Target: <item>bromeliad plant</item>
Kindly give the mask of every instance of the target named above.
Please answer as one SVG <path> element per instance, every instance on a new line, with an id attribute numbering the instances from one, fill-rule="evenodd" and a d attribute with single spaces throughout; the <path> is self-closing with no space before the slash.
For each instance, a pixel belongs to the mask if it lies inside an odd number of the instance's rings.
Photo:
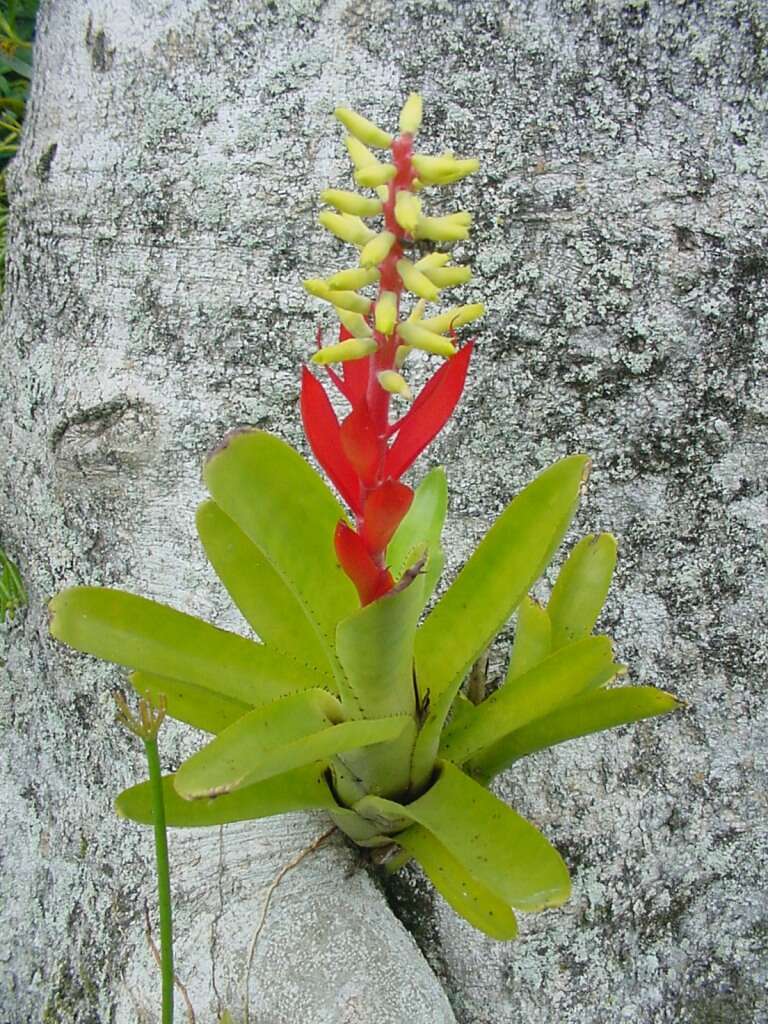
<path id="1" fill-rule="evenodd" d="M 52 601 L 52 635 L 78 649 L 131 668 L 131 682 L 140 696 L 164 701 L 169 714 L 215 736 L 163 783 L 168 824 L 176 827 L 210 825 L 320 807 L 360 846 L 392 848 L 403 859 L 414 857 L 454 909 L 487 935 L 508 940 L 516 934 L 515 908 L 530 911 L 562 903 L 569 895 L 569 874 L 560 856 L 540 832 L 487 789 L 492 777 L 528 754 L 575 737 L 673 710 L 675 698 L 651 687 L 610 686 L 625 669 L 614 661 L 609 637 L 591 635 L 613 573 L 616 545 L 611 535 L 587 536 L 577 544 L 560 572 L 545 608 L 527 596 L 565 537 L 590 467 L 586 455 L 570 455 L 543 472 L 511 502 L 433 609 L 424 615 L 442 568 L 441 532 L 447 504 L 445 476 L 435 468 L 414 491 L 401 478 L 450 417 L 464 386 L 473 343 L 458 345 L 454 330 L 482 315 L 482 305 L 459 305 L 426 317 L 426 305 L 471 277 L 468 267 L 450 265 L 449 243 L 468 237 L 469 214 L 429 215 L 422 200 L 432 187 L 450 184 L 477 170 L 477 161 L 414 153 L 413 142 L 421 121 L 421 99 L 411 94 L 400 115 L 400 134 L 394 138 L 351 110 L 338 109 L 358 185 L 374 195 L 328 189 L 321 224 L 358 249 L 358 266 L 305 286 L 334 307 L 340 322 L 339 341 L 318 348 L 311 361 L 323 367 L 346 409 L 341 421 L 320 379 L 303 370 L 301 411 L 310 446 L 349 511 L 303 458 L 275 436 L 250 428 L 233 431 L 207 461 L 203 476 L 212 497 L 199 508 L 196 525 L 210 562 L 261 642 L 253 642 L 146 599 L 114 590 L 75 587 Z M 477 683 L 479 659 L 517 609 L 516 631 L 505 681 L 488 697 Z M 392 401 L 411 401 L 403 365 L 417 351 L 445 359 L 403 414 L 392 420 Z M 141 823 L 153 821 L 149 785 L 145 783 L 123 792 L 116 802 L 119 813 Z M 371 149 L 390 150 L 391 162 L 380 160 Z M 380 230 L 365 222 L 380 217 Z"/>

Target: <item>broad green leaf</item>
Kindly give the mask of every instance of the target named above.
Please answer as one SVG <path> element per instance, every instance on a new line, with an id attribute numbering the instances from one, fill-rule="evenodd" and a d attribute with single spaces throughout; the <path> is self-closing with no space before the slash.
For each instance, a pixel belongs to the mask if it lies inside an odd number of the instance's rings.
<path id="1" fill-rule="evenodd" d="M 330 813 L 332 819 L 337 826 L 358 845 L 365 847 L 374 847 L 389 845 L 392 841 L 391 837 L 383 835 L 378 825 L 362 817 L 353 810 L 336 806 Z"/>
<path id="2" fill-rule="evenodd" d="M 429 691 L 432 702 L 445 691 L 457 686 L 471 665 L 504 624 L 545 567 L 566 531 L 576 509 L 580 489 L 589 467 L 588 457 L 575 454 L 562 460 L 543 472 L 512 501 L 486 535 L 452 585 L 439 601 L 418 632 L 416 643 L 417 678 L 421 693 Z"/>
<path id="3" fill-rule="evenodd" d="M 441 548 L 441 534 L 447 508 L 447 487 L 444 467 L 436 467 L 426 475 L 414 492 L 413 502 L 390 542 L 387 551 L 387 563 L 397 580 L 411 564 L 421 545 L 427 544 L 425 602 L 429 599 L 437 583 L 444 561 Z"/>
<path id="4" fill-rule="evenodd" d="M 667 713 L 677 709 L 681 705 L 672 695 L 652 687 L 630 686 L 592 692 L 511 733 L 469 761 L 467 767 L 473 774 L 487 781 L 522 757 L 565 741 L 620 725 Z"/>
<path id="5" fill-rule="evenodd" d="M 342 672 L 336 667 L 334 648 L 336 625 L 360 607 L 354 587 L 338 565 L 333 544 L 335 527 L 345 514 L 321 478 L 299 454 L 281 440 L 262 431 L 247 430 L 229 434 L 222 446 L 209 459 L 204 470 L 204 479 L 215 502 L 261 551 L 297 599 L 315 628 L 334 668 L 340 693 L 345 696 Z"/>
<path id="6" fill-rule="evenodd" d="M 198 507 L 197 528 L 208 558 L 217 574 L 246 620 L 265 644 L 291 653 L 296 660 L 310 663 L 318 671 L 330 676 L 331 671 L 326 653 L 311 622 L 295 596 L 259 549 L 213 501 L 206 501 Z"/>
<path id="7" fill-rule="evenodd" d="M 366 792 L 389 797 L 396 798 L 409 791 L 411 762 L 417 731 L 416 720 L 411 714 L 407 716 L 396 716 L 403 724 L 402 729 L 395 738 L 389 741 L 352 749 L 339 754 L 338 758 L 356 780 L 364 786 Z"/>
<path id="8" fill-rule="evenodd" d="M 550 619 L 546 611 L 532 597 L 526 596 L 521 603 L 518 612 L 515 636 L 506 679 L 510 680 L 522 675 L 547 657 L 552 651 Z"/>
<path id="9" fill-rule="evenodd" d="M 552 627 L 552 649 L 556 650 L 566 644 L 582 638 L 590 634 L 601 611 L 611 582 L 616 560 L 616 539 L 610 534 L 590 534 L 583 538 L 574 548 L 559 574 L 547 606 L 547 611 Z"/>
<path id="10" fill-rule="evenodd" d="M 419 616 L 424 606 L 424 579 L 418 575 L 400 591 L 391 592 L 357 611 L 339 624 L 336 633 L 336 648 L 338 657 L 360 710 L 354 717 L 374 718 L 402 714 L 414 715 L 415 709 L 414 672 L 414 639 Z"/>
<path id="11" fill-rule="evenodd" d="M 189 801 L 181 798 L 174 786 L 175 775 L 163 777 L 163 787 L 166 821 L 169 827 L 203 827 L 266 817 L 289 812 L 316 809 L 333 809 L 336 805 L 324 776 L 324 765 L 311 764 L 213 799 Z M 115 809 L 120 816 L 142 824 L 153 825 L 153 813 L 150 783 L 147 781 L 122 792 L 115 801 Z"/>
<path id="12" fill-rule="evenodd" d="M 155 705 L 159 696 L 164 696 L 167 713 L 173 718 L 214 734 L 222 731 L 252 709 L 254 705 L 245 703 L 193 684 L 136 671 L 129 676 L 131 684 L 140 696 L 149 697 Z"/>
<path id="13" fill-rule="evenodd" d="M 571 701 L 581 693 L 604 684 L 623 668 L 613 662 L 611 644 L 609 637 L 589 637 L 560 650 L 523 675 L 507 682 L 475 709 L 474 714 L 465 716 L 455 727 L 451 724 L 446 730 L 440 752 L 442 757 L 457 763 L 462 763 L 497 742 L 509 733 Z"/>
<path id="14" fill-rule="evenodd" d="M 395 717 L 370 721 L 344 722 L 339 702 L 325 691 L 312 690 L 283 699 L 249 713 L 221 733 L 204 748 L 184 763 L 176 774 L 176 787 L 182 798 L 193 799 L 230 792 L 312 762 L 323 761 L 345 751 L 395 739 L 409 723 L 408 719 Z"/>
<path id="15" fill-rule="evenodd" d="M 476 928 L 495 939 L 502 940 L 512 940 L 517 934 L 517 923 L 513 911 L 489 889 L 477 881 L 431 832 L 417 824 L 396 836 L 395 840 L 406 852 L 417 860 L 438 891 L 456 912 Z"/>
<path id="16" fill-rule="evenodd" d="M 567 869 L 558 853 L 537 829 L 487 790 L 450 763 L 439 761 L 436 781 L 422 796 L 405 806 L 376 797 L 366 798 L 366 803 L 393 814 L 399 813 L 427 829 L 470 876 L 509 906 L 531 911 L 560 904 L 570 896 L 570 883 Z"/>
<path id="17" fill-rule="evenodd" d="M 327 677 L 294 661 L 289 655 L 269 649 L 162 604 L 121 591 L 103 588 L 77 587 L 60 592 L 50 603 L 50 631 L 53 636 L 76 649 L 133 669 L 190 683 L 250 705 L 265 704 L 290 693 L 324 685 Z"/>

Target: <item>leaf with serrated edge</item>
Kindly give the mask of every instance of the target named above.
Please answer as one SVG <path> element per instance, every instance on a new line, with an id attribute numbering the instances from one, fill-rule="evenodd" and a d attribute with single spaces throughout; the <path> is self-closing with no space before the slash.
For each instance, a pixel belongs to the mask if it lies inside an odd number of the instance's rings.
<path id="1" fill-rule="evenodd" d="M 604 684 L 623 668 L 613 662 L 610 638 L 604 637 L 587 637 L 558 651 L 523 675 L 506 683 L 476 708 L 474 715 L 454 727 L 448 726 L 441 744 L 441 756 L 456 763 L 462 763 L 495 743 L 509 733 L 571 701 L 581 693 Z"/>
<path id="2" fill-rule="evenodd" d="M 465 869 L 470 875 L 508 905 L 523 910 L 532 911 L 562 904 L 570 896 L 570 882 L 567 869 L 557 851 L 537 829 L 478 783 L 447 762 L 438 762 L 437 778 L 422 796 L 405 806 L 377 797 L 366 798 L 365 805 L 378 806 L 384 813 L 399 814 L 426 828 Z"/>
<path id="3" fill-rule="evenodd" d="M 431 709 L 418 738 L 413 760 L 412 780 L 420 789 L 429 777 L 446 717 L 463 678 L 470 666 L 504 624 L 547 564 L 566 531 L 575 512 L 580 489 L 588 470 L 590 460 L 584 455 L 574 455 L 562 460 L 543 472 L 514 499 L 491 528 L 449 589 L 438 602 L 417 633 L 416 642 L 417 680 L 422 699 L 429 690 Z"/>
<path id="4" fill-rule="evenodd" d="M 182 798 L 193 799 L 229 792 L 315 761 L 326 761 L 340 752 L 395 739 L 411 720 L 396 717 L 367 721 L 345 722 L 338 701 L 325 691 L 313 690 L 286 698 L 252 712 L 237 721 L 181 766 L 176 775 L 176 787 Z"/>
<path id="5" fill-rule="evenodd" d="M 245 430 L 229 434 L 221 446 L 209 459 L 204 470 L 204 480 L 215 502 L 258 547 L 297 599 L 315 628 L 333 667 L 339 693 L 345 696 L 345 680 L 335 658 L 334 643 L 337 624 L 360 607 L 354 587 L 339 566 L 333 544 L 336 525 L 344 516 L 343 510 L 321 478 L 298 453 L 278 438 L 258 430 Z"/>
<path id="6" fill-rule="evenodd" d="M 164 698 L 167 713 L 173 718 L 205 731 L 216 734 L 222 731 L 253 709 L 254 705 L 244 703 L 192 684 L 136 671 L 129 676 L 131 684 L 139 695 L 148 698 L 157 705 L 159 696 Z"/>
<path id="7" fill-rule="evenodd" d="M 397 580 L 412 563 L 412 557 L 422 544 L 427 544 L 427 552 L 425 601 L 431 596 L 442 569 L 441 534 L 447 508 L 447 487 L 444 467 L 435 467 L 424 478 L 416 489 L 410 508 L 400 524 L 387 549 L 387 563 Z"/>
<path id="8" fill-rule="evenodd" d="M 181 798 L 174 786 L 174 774 L 163 777 L 163 790 L 166 822 L 169 827 L 203 827 L 262 818 L 284 813 L 316 809 L 332 810 L 336 805 L 325 778 L 323 764 L 309 764 L 214 799 L 189 801 Z M 115 801 L 116 812 L 122 817 L 147 825 L 153 824 L 153 805 L 151 783 L 147 781 L 122 792 Z"/>
<path id="9" fill-rule="evenodd" d="M 209 500 L 199 506 L 196 519 L 199 536 L 214 570 L 248 623 L 266 645 L 291 653 L 297 660 L 309 663 L 330 678 L 331 670 L 326 653 L 313 626 L 301 605 L 261 551 L 215 503 Z"/>
<path id="10" fill-rule="evenodd" d="M 488 888 L 476 880 L 431 832 L 419 825 L 415 825 L 395 836 L 395 841 L 411 856 L 417 860 L 438 891 L 455 911 L 476 928 L 497 940 L 512 940 L 517 934 L 517 925 L 514 912 Z"/>
<path id="11" fill-rule="evenodd" d="M 519 759 L 535 752 L 569 740 L 618 726 L 675 711 L 681 704 L 670 694 L 652 687 L 631 686 L 596 691 L 562 707 L 512 732 L 469 761 L 467 767 L 473 774 L 487 781 Z"/>
<path id="12" fill-rule="evenodd" d="M 583 538 L 574 548 L 559 573 L 547 606 L 547 613 L 551 623 L 552 650 L 556 650 L 565 645 L 590 634 L 601 611 L 609 589 L 616 561 L 616 539 L 608 533 L 599 535 L 590 534 Z"/>
<path id="13" fill-rule="evenodd" d="M 60 592 L 50 603 L 50 632 L 56 638 L 76 649 L 136 670 L 184 681 L 254 706 L 270 702 L 291 693 L 323 685 L 328 679 L 315 670 L 299 664 L 287 654 L 277 652 L 162 604 L 121 591 L 103 588 L 77 587 Z"/>

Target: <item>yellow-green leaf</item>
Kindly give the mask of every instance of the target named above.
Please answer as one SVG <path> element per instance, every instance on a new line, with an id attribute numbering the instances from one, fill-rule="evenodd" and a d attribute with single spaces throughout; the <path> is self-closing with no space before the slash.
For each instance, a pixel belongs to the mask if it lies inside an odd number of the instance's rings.
<path id="1" fill-rule="evenodd" d="M 487 781 L 519 759 L 535 752 L 575 738 L 676 710 L 681 705 L 672 695 L 652 687 L 631 686 L 593 692 L 521 727 L 488 748 L 468 762 L 467 767 L 473 774 Z"/>
<path id="2" fill-rule="evenodd" d="M 190 801 L 181 798 L 174 785 L 175 775 L 163 777 L 163 791 L 166 821 L 169 827 L 202 827 L 219 825 L 231 822 L 256 819 L 289 812 L 316 809 L 333 809 L 336 805 L 325 778 L 323 764 L 310 764 L 228 794 L 211 799 Z M 147 825 L 153 824 L 153 808 L 150 782 L 147 781 L 122 792 L 115 801 L 116 812 L 122 817 Z"/>
<path id="3" fill-rule="evenodd" d="M 551 622 L 552 651 L 590 634 L 601 611 L 610 585 L 615 566 L 617 545 L 614 537 L 608 533 L 599 535 L 591 534 L 583 538 L 574 548 L 560 571 L 547 606 L 547 613 Z"/>
<path id="4" fill-rule="evenodd" d="M 323 685 L 327 679 L 315 670 L 299 664 L 286 654 L 274 651 L 162 604 L 121 591 L 103 588 L 76 587 L 61 592 L 50 603 L 50 632 L 56 638 L 76 649 L 139 671 L 187 682 L 252 706 L 264 704 L 291 693 Z"/>

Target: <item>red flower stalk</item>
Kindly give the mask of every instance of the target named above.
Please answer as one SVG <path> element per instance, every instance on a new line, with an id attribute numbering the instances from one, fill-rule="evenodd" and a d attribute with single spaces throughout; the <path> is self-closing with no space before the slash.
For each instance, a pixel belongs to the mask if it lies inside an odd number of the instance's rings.
<path id="1" fill-rule="evenodd" d="M 395 583 L 386 563 L 386 548 L 411 504 L 414 492 L 400 479 L 448 420 L 462 393 L 473 343 L 456 350 L 454 329 L 483 314 L 482 304 L 456 307 L 424 320 L 425 303 L 437 299 L 442 289 L 466 282 L 471 275 L 467 267 L 448 267 L 449 254 L 436 251 L 413 262 L 405 256 L 419 239 L 445 242 L 467 237 L 470 220 L 468 213 L 428 218 L 416 193 L 428 185 L 451 183 L 477 169 L 477 161 L 414 155 L 412 141 L 421 121 L 421 99 L 412 93 L 400 114 L 401 134 L 394 138 L 350 110 L 335 111 L 350 133 L 345 142 L 355 166 L 356 183 L 376 189 L 377 199 L 339 190 L 326 190 L 321 197 L 340 212 L 321 214 L 320 221 L 336 235 L 360 248 L 360 266 L 324 280 L 305 281 L 307 291 L 333 304 L 341 321 L 339 343 L 319 348 L 311 361 L 327 366 L 329 378 L 351 408 L 340 422 L 323 385 L 305 368 L 302 375 L 301 410 L 305 431 L 314 455 L 354 515 L 354 527 L 341 520 L 334 539 L 338 558 L 365 606 L 391 590 Z M 399 371 L 414 349 L 445 357 L 448 361 L 433 374 L 407 412 L 391 424 L 390 407 L 393 394 L 410 399 L 410 389 Z M 406 319 L 401 317 L 401 306 L 407 290 L 419 297 Z M 381 163 L 367 147 L 390 148 L 392 164 Z M 382 216 L 384 229 L 376 233 L 364 223 L 361 217 Z M 358 291 L 372 284 L 379 285 L 375 301 Z M 340 373 L 331 367 L 340 362 Z"/>

